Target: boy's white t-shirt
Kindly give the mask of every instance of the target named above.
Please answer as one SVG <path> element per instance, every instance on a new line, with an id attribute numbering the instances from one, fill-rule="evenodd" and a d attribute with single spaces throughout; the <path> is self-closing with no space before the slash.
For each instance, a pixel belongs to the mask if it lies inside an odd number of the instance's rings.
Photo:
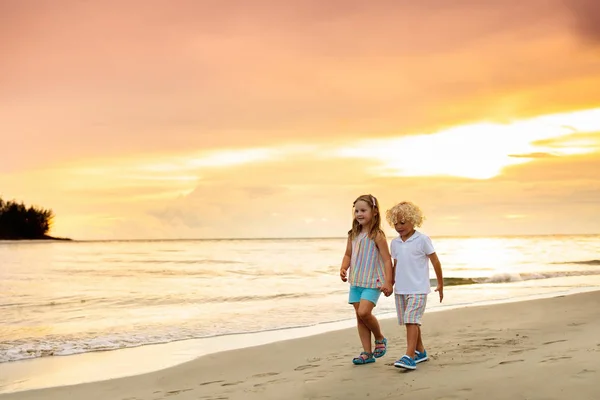
<path id="1" fill-rule="evenodd" d="M 430 294 L 429 260 L 428 256 L 435 252 L 431 239 L 426 235 L 417 231 L 405 242 L 399 236 L 391 241 L 391 258 L 397 260 L 397 264 L 395 270 L 395 281 L 394 290 L 396 294 Z"/>

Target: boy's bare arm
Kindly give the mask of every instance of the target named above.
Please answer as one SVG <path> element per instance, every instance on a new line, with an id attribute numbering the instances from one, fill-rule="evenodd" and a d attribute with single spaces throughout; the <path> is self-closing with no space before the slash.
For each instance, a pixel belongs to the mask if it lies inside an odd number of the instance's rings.
<path id="1" fill-rule="evenodd" d="M 428 256 L 431 262 L 435 272 L 437 281 L 437 288 L 434 290 L 439 293 L 441 303 L 443 299 L 443 276 L 441 263 L 436 253 L 434 252 Z"/>

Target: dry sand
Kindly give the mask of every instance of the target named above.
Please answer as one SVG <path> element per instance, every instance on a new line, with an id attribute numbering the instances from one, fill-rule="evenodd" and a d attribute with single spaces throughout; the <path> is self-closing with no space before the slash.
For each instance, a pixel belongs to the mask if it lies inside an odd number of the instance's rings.
<path id="1" fill-rule="evenodd" d="M 358 338 L 354 328 L 262 346 L 209 355 L 175 367 L 143 375 L 93 383 L 0 395 L 1 400 L 43 399 L 48 400 L 80 399 L 84 400 L 207 399 L 388 399 L 406 398 L 417 399 L 511 399 L 551 399 L 600 400 L 600 291 L 555 298 L 489 306 L 476 307 L 426 314 L 423 327 L 424 341 L 432 360 L 419 365 L 416 371 L 403 371 L 392 366 L 393 361 L 404 353 L 404 331 L 392 320 L 383 320 L 382 325 L 390 343 L 388 354 L 371 365 L 353 366 L 350 360 L 360 352 Z"/>

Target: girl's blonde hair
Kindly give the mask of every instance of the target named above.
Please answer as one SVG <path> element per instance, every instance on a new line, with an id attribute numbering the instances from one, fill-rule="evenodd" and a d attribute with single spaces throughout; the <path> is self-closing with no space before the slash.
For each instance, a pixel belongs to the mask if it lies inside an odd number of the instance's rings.
<path id="1" fill-rule="evenodd" d="M 414 225 L 414 227 L 420 227 L 422 224 L 425 218 L 422 211 L 418 206 L 411 202 L 405 202 L 400 202 L 390 209 L 386 211 L 386 219 L 389 224 L 393 227 L 399 222 L 403 221 L 407 221 Z"/>
<path id="2" fill-rule="evenodd" d="M 364 201 L 370 207 L 373 212 L 373 216 L 368 234 L 369 238 L 374 240 L 381 231 L 382 233 L 381 224 L 381 215 L 377 198 L 370 194 L 366 194 L 358 197 L 353 203 L 353 216 L 352 229 L 348 233 L 352 240 L 359 235 L 362 229 L 354 214 L 354 208 L 355 204 L 359 201 Z"/>

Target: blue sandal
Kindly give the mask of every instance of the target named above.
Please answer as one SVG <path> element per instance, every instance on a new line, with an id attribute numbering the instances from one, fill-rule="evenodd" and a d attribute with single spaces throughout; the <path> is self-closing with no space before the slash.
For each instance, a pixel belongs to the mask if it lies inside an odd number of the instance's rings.
<path id="1" fill-rule="evenodd" d="M 385 355 L 387 351 L 387 340 L 388 339 L 384 338 L 381 340 L 375 340 L 375 348 L 373 354 L 374 358 L 379 358 Z"/>
<path id="2" fill-rule="evenodd" d="M 352 360 L 353 364 L 358 365 L 373 363 L 376 361 L 372 353 L 365 352 L 361 352 L 359 357 L 356 357 Z"/>
<path id="3" fill-rule="evenodd" d="M 426 361 L 429 359 L 426 351 L 425 349 L 422 353 L 418 351 L 415 351 L 415 356 L 414 360 L 416 364 Z"/>
<path id="4" fill-rule="evenodd" d="M 398 360 L 394 363 L 394 367 L 402 368 L 410 370 L 414 370 L 417 368 L 416 363 L 413 358 L 409 357 L 408 355 L 404 355 Z"/>

